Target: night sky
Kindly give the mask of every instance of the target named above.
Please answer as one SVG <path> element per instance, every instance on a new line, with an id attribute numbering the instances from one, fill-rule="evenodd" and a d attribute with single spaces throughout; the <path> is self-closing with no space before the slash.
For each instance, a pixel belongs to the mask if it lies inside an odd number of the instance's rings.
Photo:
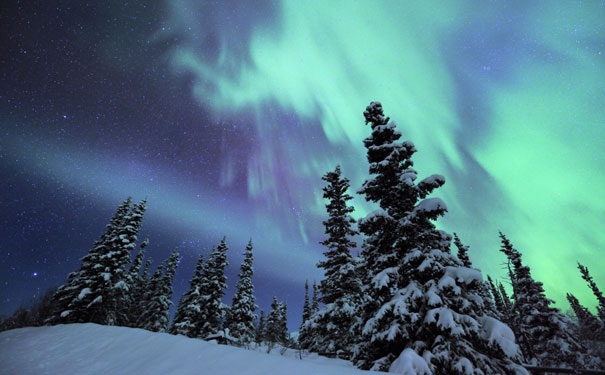
<path id="1" fill-rule="evenodd" d="M 470 248 L 470 259 L 487 274 L 503 280 L 505 257 L 499 253 L 498 229 L 508 235 L 551 297 L 566 310 L 565 293 L 570 291 L 593 310 L 596 303 L 574 265 L 577 260 L 588 266 L 598 285 L 605 288 L 605 167 L 605 66 L 603 61 L 605 6 L 602 1 L 400 1 L 192 1 L 43 1 L 4 1 L 0 13 L 0 314 L 5 316 L 21 305 L 27 305 L 49 287 L 62 284 L 102 232 L 118 205 L 128 196 L 149 201 L 140 238 L 150 237 L 148 253 L 158 264 L 178 245 L 183 257 L 175 278 L 175 301 L 187 287 L 200 251 L 206 254 L 225 235 L 229 246 L 228 299 L 232 296 L 242 252 L 250 236 L 254 240 L 256 302 L 267 311 L 273 294 L 287 301 L 291 330 L 300 324 L 305 279 L 322 279 L 315 265 L 322 255 L 324 207 L 321 176 L 340 163 L 355 192 L 367 177 L 368 166 L 362 140 L 371 133 L 361 114 L 371 100 L 379 100 L 400 130 L 419 150 L 414 158 L 420 179 L 436 172 L 445 175 L 447 183 L 436 195 L 444 199 L 450 210 L 439 226 L 458 235 Z M 356 219 L 375 209 L 355 194 Z"/>

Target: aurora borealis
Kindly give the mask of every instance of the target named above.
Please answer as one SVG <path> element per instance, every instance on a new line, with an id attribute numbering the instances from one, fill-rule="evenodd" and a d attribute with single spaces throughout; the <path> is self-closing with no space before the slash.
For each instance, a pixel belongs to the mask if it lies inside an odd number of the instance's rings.
<path id="1" fill-rule="evenodd" d="M 185 289 L 198 254 L 207 251 L 226 234 L 230 252 L 229 285 L 233 287 L 241 254 L 249 237 L 255 241 L 256 286 L 260 307 L 267 308 L 273 295 L 288 301 L 291 329 L 299 325 L 304 279 L 321 279 L 315 265 L 322 253 L 324 207 L 321 197 L 321 176 L 339 163 L 356 191 L 368 174 L 362 141 L 369 133 L 361 112 L 372 99 L 380 101 L 406 139 L 412 140 L 419 150 L 414 159 L 421 178 L 438 172 L 447 178 L 440 193 L 450 210 L 439 226 L 458 235 L 470 248 L 470 259 L 487 274 L 503 280 L 505 273 L 497 232 L 502 229 L 522 253 L 535 278 L 543 282 L 548 295 L 566 309 L 565 293 L 571 291 L 591 310 L 596 303 L 575 267 L 576 260 L 588 266 L 601 289 L 605 286 L 602 256 L 605 246 L 605 193 L 604 6 L 600 1 L 543 2 L 511 1 L 386 2 L 304 1 L 261 2 L 172 0 L 164 2 L 107 2 L 96 6 L 75 1 L 16 2 L 2 9 L 0 27 L 2 72 L 0 95 L 0 217 L 2 224 L 0 255 L 1 314 L 5 315 L 50 286 L 60 284 L 102 232 L 115 207 L 127 196 L 149 200 L 142 236 L 149 236 L 151 256 L 159 263 L 177 245 L 185 255 L 176 275 L 175 297 Z M 374 209 L 355 195 L 356 218 Z"/>

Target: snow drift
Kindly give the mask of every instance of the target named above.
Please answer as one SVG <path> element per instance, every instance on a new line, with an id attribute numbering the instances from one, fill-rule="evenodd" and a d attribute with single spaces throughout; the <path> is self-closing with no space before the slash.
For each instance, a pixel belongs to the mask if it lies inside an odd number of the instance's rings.
<path id="1" fill-rule="evenodd" d="M 133 374 L 158 375 L 181 374 L 234 375 L 240 374 L 251 375 L 283 374 L 292 375 L 350 375 L 373 374 L 352 367 L 350 363 L 342 360 L 325 358 L 314 355 L 302 360 L 286 356 L 281 356 L 274 350 L 271 355 L 251 350 L 221 345 L 196 339 L 162 333 L 155 333 L 140 329 L 98 325 L 89 323 L 39 327 L 21 328 L 0 333 L 0 374 L 7 375 L 50 374 L 101 374 L 106 375 Z"/>

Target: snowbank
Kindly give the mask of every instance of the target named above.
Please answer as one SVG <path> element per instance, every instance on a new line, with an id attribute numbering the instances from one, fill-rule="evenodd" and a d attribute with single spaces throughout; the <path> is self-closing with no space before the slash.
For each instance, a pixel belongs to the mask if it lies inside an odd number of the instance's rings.
<path id="1" fill-rule="evenodd" d="M 8 375 L 49 374 L 94 374 L 113 375 L 126 374 L 165 375 L 169 374 L 252 375 L 282 374 L 293 375 L 356 375 L 373 373 L 356 369 L 348 362 L 336 359 L 320 358 L 315 356 L 302 360 L 276 355 L 269 355 L 250 350 L 210 343 L 200 340 L 160 333 L 154 333 L 140 329 L 104 326 L 93 324 L 70 324 L 47 327 L 34 327 L 17 329 L 0 333 L 0 373 Z"/>

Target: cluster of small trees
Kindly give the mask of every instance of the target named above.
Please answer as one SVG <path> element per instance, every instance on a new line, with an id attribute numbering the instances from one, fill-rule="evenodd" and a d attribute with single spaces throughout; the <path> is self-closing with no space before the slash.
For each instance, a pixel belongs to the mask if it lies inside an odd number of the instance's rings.
<path id="1" fill-rule="evenodd" d="M 206 262 L 200 255 L 189 289 L 181 296 L 172 324 L 170 318 L 173 279 L 180 259 L 177 249 L 149 275 L 152 259 L 145 260 L 145 252 L 149 242 L 147 239 L 141 242 L 136 256 L 132 259 L 131 254 L 136 247 L 137 237 L 146 207 L 146 200 L 134 205 L 129 197 L 119 207 L 108 225 L 106 231 L 82 260 L 78 270 L 70 273 L 66 283 L 46 294 L 32 310 L 21 309 L 0 324 L 2 330 L 34 325 L 78 323 L 92 323 L 140 328 L 155 332 L 166 332 L 204 339 L 213 338 L 224 342 L 245 346 L 253 342 L 261 343 L 266 342 L 272 347 L 276 343 L 287 344 L 289 339 L 286 316 L 286 305 L 274 299 L 271 311 L 266 322 L 257 323 L 254 289 L 252 282 L 253 272 L 253 245 L 251 239 L 245 250 L 235 294 L 230 307 L 222 303 L 226 288 L 227 246 L 224 238 L 213 250 Z"/>
<path id="2" fill-rule="evenodd" d="M 446 182 L 442 175 L 433 175 L 418 182 L 412 159 L 416 149 L 412 142 L 399 140 L 401 133 L 384 113 L 380 103 L 372 102 L 364 113 L 366 123 L 371 125 L 372 135 L 364 140 L 371 175 L 358 192 L 380 208 L 359 221 L 358 230 L 365 236 L 359 257 L 353 257 L 350 250 L 357 245 L 350 239 L 358 232 L 354 229 L 355 220 L 349 214 L 355 209 L 346 203 L 353 198 L 347 194 L 349 180 L 341 176 L 340 166 L 322 177 L 328 184 L 323 188 L 328 217 L 324 224 L 328 238 L 321 243 L 326 246 L 325 259 L 317 265 L 326 273 L 319 287 L 322 308 L 311 313 L 305 308 L 299 337 L 300 347 L 317 352 L 352 352 L 355 363 L 363 369 L 404 371 L 412 364 L 418 373 L 477 374 L 526 374 L 521 362 L 544 366 L 582 368 L 600 368 L 602 364 L 597 352 L 589 350 L 578 336 L 578 330 L 587 338 L 603 341 L 605 320 L 596 318 L 570 295 L 570 301 L 578 318 L 578 329 L 545 296 L 542 284 L 531 277 L 529 268 L 521 262 L 521 255 L 501 233 L 502 251 L 508 258 L 513 295 L 510 299 L 501 283 L 498 288 L 490 278 L 485 283 L 479 270 L 473 267 L 468 254 L 468 249 L 454 233 L 457 257 L 450 250 L 452 235 L 437 229 L 433 222 L 448 210 L 442 199 L 427 197 Z M 603 298 L 585 268 L 579 267 L 599 301 L 599 314 L 603 315 Z"/>

